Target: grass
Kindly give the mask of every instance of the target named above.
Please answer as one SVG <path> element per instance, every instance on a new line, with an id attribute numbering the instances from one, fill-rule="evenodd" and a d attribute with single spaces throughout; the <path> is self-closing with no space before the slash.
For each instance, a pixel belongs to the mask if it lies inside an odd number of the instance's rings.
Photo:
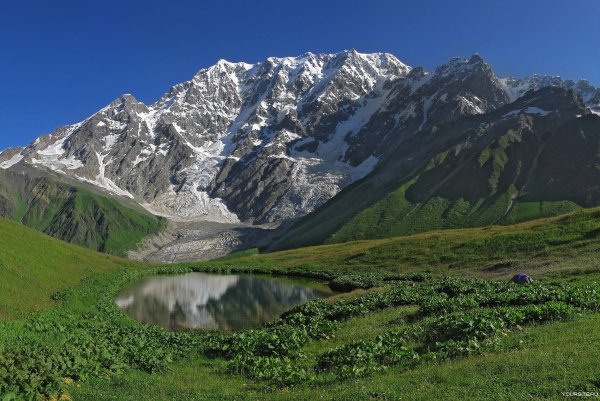
<path id="1" fill-rule="evenodd" d="M 558 323 L 530 328 L 512 338 L 513 342 L 524 342 L 520 347 L 508 351 L 471 357 L 442 364 L 433 364 L 422 369 L 406 372 L 398 377 L 391 372 L 381 377 L 379 386 L 382 390 L 401 379 L 411 391 L 405 395 L 405 399 L 424 400 L 438 398 L 444 399 L 513 400 L 548 399 L 564 399 L 561 392 L 592 390 L 598 391 L 600 370 L 594 344 L 600 340 L 600 315 L 581 317 L 574 322 Z M 574 333 L 579 333 L 575 340 Z"/>
<path id="2" fill-rule="evenodd" d="M 398 329 L 404 326 L 403 323 L 418 312 L 418 308 L 414 306 L 405 306 L 396 308 L 389 308 L 360 317 L 349 320 L 341 323 L 332 338 L 317 342 L 310 343 L 304 350 L 309 357 L 315 357 L 319 354 L 339 347 L 357 340 L 368 340 L 391 329 Z"/>
<path id="3" fill-rule="evenodd" d="M 138 206 L 128 205 L 103 195 L 91 189 L 65 184 L 46 177 L 31 178 L 11 172 L 0 172 L 0 215 L 21 222 L 27 226 L 57 238 L 95 250 L 116 255 L 124 255 L 127 250 L 133 249 L 144 237 L 160 231 L 166 223 L 165 219 L 152 215 Z"/>
<path id="4" fill-rule="evenodd" d="M 284 387 L 230 373 L 225 360 L 208 358 L 193 349 L 161 371 L 150 374 L 137 367 L 116 368 L 113 373 L 87 376 L 67 387 L 73 400 L 125 401 L 149 398 L 159 401 L 176 400 L 413 400 L 448 399 L 500 400 L 563 399 L 562 391 L 598 391 L 600 373 L 597 346 L 600 341 L 600 313 L 579 314 L 571 321 L 544 324 L 511 331 L 498 347 L 459 359 L 428 361 L 411 368 L 393 367 L 370 376 L 341 380 L 326 375 L 320 380 Z M 594 209 L 565 216 L 529 222 L 513 226 L 441 231 L 398 238 L 330 245 L 266 254 L 253 250 L 193 266 L 228 269 L 234 266 L 259 269 L 273 273 L 302 271 L 307 274 L 366 271 L 399 272 L 430 270 L 437 275 L 476 276 L 505 278 L 513 270 L 530 269 L 537 281 L 569 283 L 576 286 L 597 282 L 600 277 L 595 255 L 600 247 L 600 210 Z M 127 347 L 147 350 L 151 359 L 155 349 L 166 347 L 161 331 L 134 322 L 118 311 L 112 301 L 113 293 L 129 280 L 135 279 L 158 269 L 95 252 L 59 241 L 11 221 L 0 219 L 0 309 L 4 318 L 21 319 L 0 324 L 0 350 L 26 341 L 47 343 L 47 347 L 61 347 L 61 332 L 74 324 L 78 331 L 94 330 L 97 323 L 105 332 L 95 332 L 87 341 L 127 341 Z M 333 336 L 308 343 L 303 347 L 300 363 L 309 366 L 322 354 L 359 340 L 372 341 L 376 335 L 410 326 L 419 311 L 414 305 L 381 309 L 337 323 Z M 329 302 L 340 302 L 380 291 L 376 288 L 341 294 Z M 73 291 L 61 292 L 59 304 L 51 299 L 52 294 L 69 286 Z M 166 267 L 164 272 L 185 270 L 190 264 Z M 43 328 L 30 331 L 40 321 Z M 30 312 L 47 308 L 32 316 Z M 48 330 L 44 323 L 58 331 Z"/>
<path id="5" fill-rule="evenodd" d="M 84 190 L 80 190 L 75 200 L 75 209 L 83 222 L 86 216 L 96 216 L 100 213 L 102 214 L 101 221 L 89 221 L 81 224 L 91 229 L 84 238 L 74 235 L 72 242 L 97 250 L 117 255 L 123 255 L 129 250 L 134 249 L 143 238 L 151 234 L 159 232 L 166 224 L 166 220 L 152 215 L 146 212 L 128 207 L 113 199 L 100 196 Z M 56 230 L 62 230 L 62 224 Z M 98 230 L 101 234 L 97 234 L 93 230 Z"/>
<path id="6" fill-rule="evenodd" d="M 437 274 L 497 278 L 507 278 L 518 272 L 526 272 L 536 278 L 556 274 L 565 269 L 587 272 L 600 277 L 600 209 L 587 209 L 562 216 L 529 221 L 510 226 L 500 226 L 434 231 L 410 236 L 324 245 L 270 253 L 246 252 L 211 261 L 211 265 L 243 265 L 263 267 L 277 266 L 311 268 L 334 267 L 349 270 L 375 270 L 393 272 L 429 270 Z"/>
<path id="7" fill-rule="evenodd" d="M 79 246 L 69 244 L 28 228 L 19 223 L 2 218 L 0 218 L 0 318 L 22 318 L 34 311 L 50 307 L 55 303 L 51 298 L 54 293 L 64 288 L 78 284 L 83 277 L 96 273 L 137 266 L 138 263 L 88 250 Z"/>
<path id="8" fill-rule="evenodd" d="M 549 217 L 564 214 L 578 210 L 580 207 L 573 202 L 567 201 L 557 201 L 551 202 L 543 201 L 541 202 L 517 202 L 511 211 L 507 214 L 503 220 L 504 223 L 509 224 L 513 224 L 538 218 Z"/>
<path id="9" fill-rule="evenodd" d="M 364 209 L 344 224 L 327 239 L 326 243 L 340 243 L 354 240 L 384 238 L 414 234 L 433 230 L 487 226 L 494 223 L 506 225 L 547 217 L 555 216 L 582 209 L 576 203 L 568 201 L 515 201 L 509 212 L 505 215 L 513 197 L 518 193 L 512 185 L 503 193 L 496 193 L 497 176 L 490 185 L 495 194 L 487 199 L 467 200 L 463 198 L 451 199 L 435 196 L 421 203 L 411 202 L 406 198 L 406 192 L 414 180 L 387 195 L 371 206 Z"/>
<path id="10" fill-rule="evenodd" d="M 116 200 L 101 196 L 84 189 L 78 189 L 64 193 L 60 193 L 49 199 L 49 203 L 36 200 L 30 204 L 27 212 L 21 220 L 26 225 L 60 239 L 99 251 L 117 255 L 124 255 L 126 251 L 134 248 L 145 237 L 162 229 L 165 223 L 164 219 L 153 216 L 147 212 L 128 207 Z"/>
<path id="11" fill-rule="evenodd" d="M 134 370 L 121 377 L 95 379 L 72 391 L 73 400 L 122 401 L 136 400 L 142 394 L 151 394 L 154 401 L 190 400 L 332 400 L 340 401 L 385 400 L 508 400 L 513 401 L 539 399 L 564 400 L 563 391 L 599 391 L 600 364 L 598 360 L 597 345 L 600 341 L 600 314 L 579 317 L 575 321 L 556 323 L 528 328 L 515 334 L 509 340 L 511 345 L 506 351 L 473 356 L 444 362 L 432 362 L 414 369 L 404 370 L 392 368 L 377 375 L 350 381 L 286 389 L 271 389 L 238 376 L 227 375 L 222 366 L 212 360 L 199 356 L 175 363 L 171 371 L 152 375 Z M 344 329 L 354 328 L 354 321 L 360 326 L 368 325 L 370 320 L 377 326 L 380 315 L 348 322 Z"/>

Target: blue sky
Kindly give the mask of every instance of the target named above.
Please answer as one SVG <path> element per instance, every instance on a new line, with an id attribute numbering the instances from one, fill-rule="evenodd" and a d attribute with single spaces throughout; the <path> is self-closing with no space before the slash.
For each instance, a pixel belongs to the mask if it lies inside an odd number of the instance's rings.
<path id="1" fill-rule="evenodd" d="M 600 0 L 511 0 L 481 1 L 323 0 L 233 1 L 77 0 L 29 1 L 3 0 L 0 4 L 0 148 L 27 144 L 36 137 L 62 125 L 82 120 L 123 93 L 130 93 L 146 103 L 154 102 L 173 84 L 190 79 L 196 71 L 223 58 L 232 61 L 257 62 L 269 56 L 291 56 L 308 52 L 333 52 L 353 48 L 363 52 L 389 51 L 409 65 L 422 66 L 429 70 L 455 56 L 468 56 L 478 51 L 500 75 L 522 76 L 537 73 L 559 75 L 576 79 L 585 78 L 600 86 Z"/>

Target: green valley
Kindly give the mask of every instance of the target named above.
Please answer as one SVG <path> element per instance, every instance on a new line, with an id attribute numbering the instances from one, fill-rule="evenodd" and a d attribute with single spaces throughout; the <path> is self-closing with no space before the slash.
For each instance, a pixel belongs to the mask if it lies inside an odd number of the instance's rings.
<path id="1" fill-rule="evenodd" d="M 1 52 L 0 207 L 0 401 L 526 401 L 600 398 L 600 56 L 598 49 L 600 1 L 343 1 L 281 1 L 55 2 L 6 0 L 0 7 Z"/>
<path id="2" fill-rule="evenodd" d="M 48 399 L 99 400 L 133 400 L 141 390 L 159 400 L 271 399 L 292 400 L 326 399 L 331 400 L 465 398 L 496 399 L 501 388 L 507 399 L 561 399 L 563 391 L 594 391 L 598 372 L 596 348 L 600 324 L 600 293 L 596 255 L 600 242 L 595 234 L 600 226 L 600 212 L 594 209 L 516 225 L 439 231 L 395 238 L 337 244 L 265 254 L 249 251 L 208 262 L 165 266 L 140 265 L 58 241 L 10 221 L 2 220 L 2 238 L 13 238 L 0 244 L 0 257 L 3 261 L 2 278 L 15 293 L 4 297 L 5 316 L 19 319 L 0 323 L 0 389 L 18 400 L 23 395 L 44 394 Z M 116 292 L 126 284 L 152 274 L 178 274 L 191 271 L 288 275 L 328 281 L 332 287 L 349 291 L 324 301 L 314 301 L 294 309 L 266 326 L 237 333 L 212 331 L 172 332 L 139 323 L 124 315 L 113 302 Z M 521 287 L 507 282 L 512 271 L 526 271 L 536 277 L 536 283 Z M 30 283 L 38 276 L 52 283 L 44 291 Z M 523 369 L 535 371 L 526 382 L 517 382 Z M 22 305 L 10 301 L 26 297 L 30 304 Z M 28 317 L 24 311 L 48 308 Z M 581 340 L 572 342 L 574 332 Z"/>

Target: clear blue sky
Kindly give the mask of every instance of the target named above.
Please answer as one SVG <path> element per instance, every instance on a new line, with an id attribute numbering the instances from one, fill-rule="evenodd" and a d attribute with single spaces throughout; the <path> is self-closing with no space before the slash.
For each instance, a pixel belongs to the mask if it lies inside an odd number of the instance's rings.
<path id="1" fill-rule="evenodd" d="M 353 48 L 363 52 L 389 51 L 410 66 L 424 66 L 429 71 L 453 56 L 468 56 L 477 51 L 488 61 L 499 75 L 523 76 L 537 72 L 574 78 L 585 78 L 600 86 L 600 0 L 455 0 L 451 1 L 353 0 L 260 0 L 218 1 L 142 0 L 2 0 L 0 4 L 0 148 L 25 144 L 58 126 L 82 120 L 123 93 L 131 93 L 144 102 L 152 103 L 173 84 L 190 79 L 196 71 L 222 58 L 232 61 L 257 62 L 269 56 L 299 55 L 305 52 L 333 52 Z"/>

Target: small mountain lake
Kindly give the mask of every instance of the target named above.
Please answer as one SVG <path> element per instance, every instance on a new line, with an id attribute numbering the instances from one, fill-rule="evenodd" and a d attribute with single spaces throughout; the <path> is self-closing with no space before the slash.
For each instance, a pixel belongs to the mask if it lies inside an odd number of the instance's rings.
<path id="1" fill-rule="evenodd" d="M 141 280 L 122 290 L 115 299 L 116 304 L 129 316 L 141 322 L 159 325 L 168 330 L 173 331 L 208 328 L 216 328 L 230 330 L 239 330 L 257 326 L 277 318 L 283 313 L 296 306 L 318 298 L 323 298 L 334 294 L 325 285 L 312 281 L 279 277 L 243 275 L 232 275 L 197 273 L 190 273 L 181 275 L 155 276 Z"/>

